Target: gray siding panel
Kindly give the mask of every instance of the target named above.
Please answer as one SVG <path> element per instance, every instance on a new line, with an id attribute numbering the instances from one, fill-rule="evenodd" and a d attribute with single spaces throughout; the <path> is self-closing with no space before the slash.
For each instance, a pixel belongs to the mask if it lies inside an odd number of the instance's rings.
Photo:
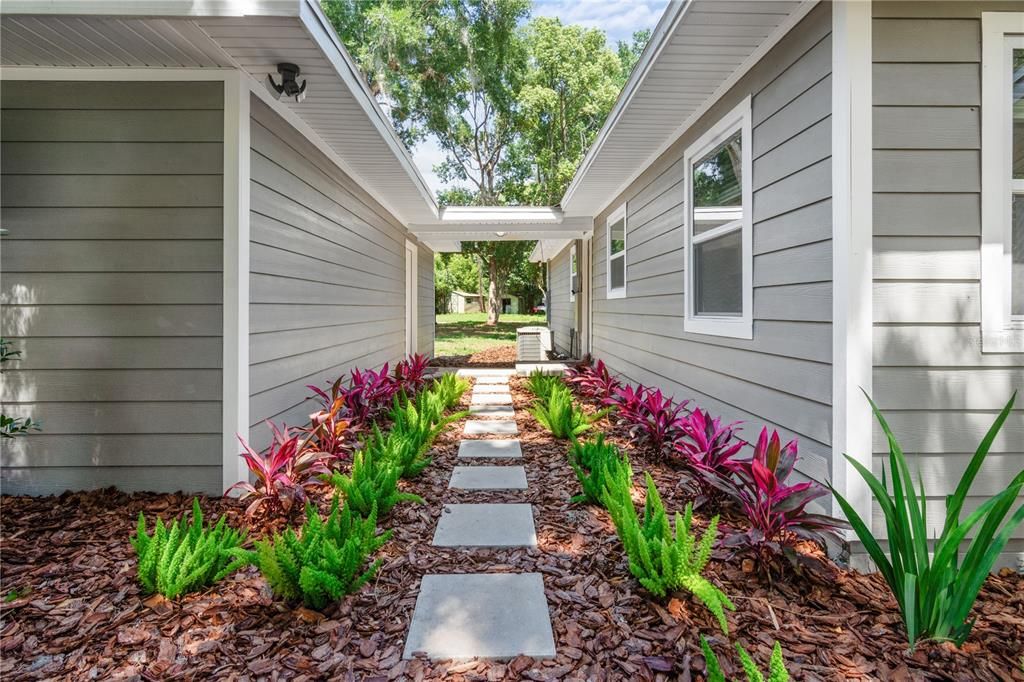
<path id="1" fill-rule="evenodd" d="M 433 356 L 434 352 L 435 318 L 434 273 L 433 269 L 434 259 L 434 253 L 424 245 L 419 245 L 418 250 L 418 334 L 417 338 L 418 346 L 417 351 L 429 357 Z"/>
<path id="2" fill-rule="evenodd" d="M 263 448 L 270 433 L 262 421 L 302 425 L 312 410 L 307 384 L 325 385 L 353 367 L 372 368 L 401 359 L 405 350 L 405 230 L 386 210 L 263 103 L 253 98 L 251 129 L 252 151 L 250 289 L 250 435 L 254 447 Z M 426 337 L 426 325 L 421 324 L 421 335 L 432 340 L 432 332 Z M 427 272 L 432 283 L 432 262 Z"/>
<path id="3" fill-rule="evenodd" d="M 4 443 L 1 474 L 5 493 L 44 494 L 114 485 L 127 490 L 221 492 L 220 454 L 222 358 L 222 87 L 219 83 L 31 82 L 3 81 L 2 222 L 9 233 L 2 243 L 2 331 L 24 354 L 4 375 L 0 395 L 7 413 L 41 420 L 45 431 Z"/>
<path id="4" fill-rule="evenodd" d="M 575 327 L 575 302 L 570 301 L 570 252 L 576 245 L 572 242 L 550 262 L 550 327 L 553 332 L 555 349 L 559 352 L 565 354 L 569 354 L 570 338 L 570 330 Z"/>
<path id="5" fill-rule="evenodd" d="M 925 484 L 930 525 L 941 525 L 945 496 L 952 493 L 972 453 L 1012 391 L 1024 388 L 1024 353 L 981 354 L 980 328 L 980 76 L 981 10 L 1024 11 L 1024 3 L 919 2 L 874 4 L 874 184 L 874 395 L 906 452 L 914 453 L 910 468 Z M 1018 401 L 976 479 L 965 507 L 971 509 L 1002 488 L 1024 462 L 1024 403 Z M 888 449 L 877 425 L 873 434 L 876 472 L 880 472 Z M 1024 529 L 1017 530 L 1000 563 L 1012 564 L 1009 552 L 1024 550 Z M 880 518 L 875 517 L 876 531 L 885 528 Z"/>
<path id="6" fill-rule="evenodd" d="M 594 354 L 631 380 L 661 387 L 680 399 L 689 399 L 729 420 L 744 420 L 744 436 L 753 441 L 763 424 L 778 428 L 785 437 L 800 438 L 803 473 L 822 481 L 829 476 L 831 456 L 831 268 L 831 18 L 828 4 L 816 8 L 719 102 L 595 221 L 593 283 L 594 297 Z M 754 339 L 746 340 L 688 333 L 684 330 L 683 309 L 686 282 L 684 172 L 682 158 L 686 148 L 746 95 L 752 95 L 753 122 L 754 244 Z M 624 202 L 627 206 L 627 298 L 606 300 L 606 216 Z M 560 260 L 552 261 L 553 272 L 559 272 Z M 553 282 L 556 295 L 563 284 Z"/>

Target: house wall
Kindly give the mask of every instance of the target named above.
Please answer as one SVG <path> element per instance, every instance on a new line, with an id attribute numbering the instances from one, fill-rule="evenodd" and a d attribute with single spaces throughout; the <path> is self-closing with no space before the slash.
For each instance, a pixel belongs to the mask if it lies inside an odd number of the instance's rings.
<path id="1" fill-rule="evenodd" d="M 418 323 L 417 352 L 429 356 L 433 356 L 434 350 L 435 297 L 434 288 L 434 272 L 433 268 L 434 254 L 430 249 L 423 245 L 418 246 L 418 276 L 419 280 L 418 307 Z"/>
<path id="2" fill-rule="evenodd" d="M 563 354 L 569 354 L 570 348 L 570 331 L 575 325 L 575 303 L 570 301 L 570 253 L 575 246 L 575 242 L 571 242 L 550 261 L 550 276 L 549 325 L 553 333 L 555 350 Z"/>
<path id="3" fill-rule="evenodd" d="M 251 127 L 250 400 L 251 436 L 256 447 L 265 446 L 269 433 L 263 419 L 296 426 L 306 422 L 312 409 L 307 384 L 325 385 L 354 367 L 372 368 L 401 359 L 405 353 L 405 231 L 397 220 L 260 100 L 251 99 Z"/>
<path id="4" fill-rule="evenodd" d="M 632 381 L 658 386 L 680 399 L 687 398 L 725 419 L 744 421 L 742 436 L 754 441 L 762 426 L 776 427 L 785 438 L 799 438 L 802 472 L 820 481 L 829 477 L 831 460 L 832 347 L 831 172 L 831 6 L 825 2 L 814 9 L 596 219 L 593 243 L 593 353 Z M 685 254 L 684 155 L 686 148 L 747 96 L 752 95 L 754 305 L 753 340 L 695 334 L 684 331 Z M 606 299 L 606 217 L 625 202 L 627 206 L 627 296 L 619 299 Z"/>
<path id="5" fill-rule="evenodd" d="M 1014 389 L 1024 389 L 1024 353 L 980 353 L 980 242 L 981 10 L 1024 11 L 1024 3 L 919 2 L 875 3 L 873 11 L 874 169 L 874 397 L 910 459 L 910 470 L 921 474 L 928 498 L 929 528 L 942 528 L 945 495 L 953 493 L 971 455 Z M 966 508 L 972 509 L 1003 488 L 1024 464 L 1024 400 L 1019 399 L 974 483 Z M 876 473 L 880 473 L 888 448 L 877 425 L 873 433 Z M 1024 528 L 1017 529 L 1001 563 L 1012 564 L 1010 553 L 1024 551 Z M 885 527 L 876 513 L 874 528 L 880 533 Z"/>
<path id="6" fill-rule="evenodd" d="M 221 492 L 223 85 L 216 82 L 54 82 L 2 81 L 2 225 L 8 232 L 0 244 L 2 279 L 2 332 L 23 354 L 4 371 L 0 395 L 5 413 L 41 420 L 44 431 L 2 443 L 0 478 L 5 493 L 45 494 L 115 485 L 124 490 Z"/>

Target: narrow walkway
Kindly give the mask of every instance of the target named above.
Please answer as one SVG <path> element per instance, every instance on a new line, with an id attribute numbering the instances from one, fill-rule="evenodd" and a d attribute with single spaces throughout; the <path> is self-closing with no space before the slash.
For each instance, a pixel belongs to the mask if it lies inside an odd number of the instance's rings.
<path id="1" fill-rule="evenodd" d="M 522 655 L 538 658 L 555 657 L 553 633 L 541 575 L 537 573 L 476 573 L 424 575 L 404 650 L 405 659 L 422 652 L 432 659 L 457 659 L 480 658 L 507 659 Z M 523 459 L 520 440 L 506 437 L 518 434 L 507 371 L 476 372 L 471 401 L 473 418 L 465 423 L 463 435 L 483 435 L 487 438 L 460 441 L 458 457 L 467 464 L 455 466 L 449 484 L 450 489 L 479 490 L 527 490 L 528 484 L 523 465 L 472 465 L 473 459 Z M 440 547 L 483 548 L 537 547 L 532 504 L 445 504 L 432 543 Z"/>

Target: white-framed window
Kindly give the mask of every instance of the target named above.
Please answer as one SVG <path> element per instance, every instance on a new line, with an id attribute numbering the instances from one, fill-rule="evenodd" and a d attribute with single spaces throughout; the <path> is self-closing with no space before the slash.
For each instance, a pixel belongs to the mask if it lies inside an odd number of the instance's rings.
<path id="1" fill-rule="evenodd" d="M 985 12 L 982 16 L 983 45 L 982 66 L 982 147 L 981 324 L 983 352 L 1024 352 L 1024 13 Z"/>
<path id="2" fill-rule="evenodd" d="M 626 297 L 626 280 L 627 216 L 626 205 L 624 204 L 611 213 L 606 222 L 606 295 L 608 299 L 621 298 Z"/>
<path id="3" fill-rule="evenodd" d="M 751 105 L 748 97 L 689 147 L 683 157 L 686 168 L 685 182 L 687 282 L 685 288 L 685 330 L 689 332 L 752 339 L 752 265 Z"/>
<path id="4" fill-rule="evenodd" d="M 577 259 L 577 246 L 575 242 L 570 245 L 569 266 L 569 296 L 570 302 L 575 302 L 576 298 L 576 292 L 578 268 Z"/>

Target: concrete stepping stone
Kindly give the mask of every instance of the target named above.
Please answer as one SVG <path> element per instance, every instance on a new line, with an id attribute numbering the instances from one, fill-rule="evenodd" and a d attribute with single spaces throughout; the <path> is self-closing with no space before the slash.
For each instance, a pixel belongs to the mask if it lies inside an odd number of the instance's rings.
<path id="1" fill-rule="evenodd" d="M 509 377 L 505 376 L 483 376 L 476 378 L 475 385 L 503 385 L 507 386 L 509 383 Z"/>
<path id="2" fill-rule="evenodd" d="M 508 385 L 496 384 L 488 384 L 486 385 L 478 386 L 474 389 L 473 394 L 510 394 L 510 389 Z"/>
<path id="3" fill-rule="evenodd" d="M 501 420 L 497 421 L 487 420 L 470 420 L 465 423 L 463 435 L 479 435 L 486 434 L 509 435 L 514 435 L 519 433 L 516 422 L 512 420 Z"/>
<path id="4" fill-rule="evenodd" d="M 448 486 L 451 489 L 478 490 L 523 490 L 528 488 L 524 466 L 494 466 L 480 465 L 478 466 L 455 466 Z"/>
<path id="5" fill-rule="evenodd" d="M 483 547 L 488 548 L 537 547 L 537 540 L 531 504 L 445 504 L 433 538 L 433 546 L 450 547 Z"/>
<path id="6" fill-rule="evenodd" d="M 471 405 L 469 410 L 472 415 L 485 417 L 514 418 L 515 412 L 514 408 L 510 405 L 490 405 L 483 404 L 479 405 Z"/>
<path id="7" fill-rule="evenodd" d="M 478 369 L 470 368 L 462 368 L 456 371 L 458 377 L 472 377 L 476 378 L 497 377 L 508 377 L 514 375 L 517 371 L 513 369 L 506 369 L 482 368 Z"/>
<path id="8" fill-rule="evenodd" d="M 434 659 L 461 659 L 476 658 L 509 659 L 522 655 L 538 658 L 552 658 L 556 654 L 548 607 L 544 593 L 542 577 L 539 573 L 518 574 L 474 574 L 424 575 L 403 653 L 405 659 L 411 658 L 419 651 Z"/>
<path id="9" fill-rule="evenodd" d="M 513 402 L 510 394 L 490 393 L 481 393 L 473 392 L 471 399 L 471 405 L 476 404 L 498 405 L 503 404 L 511 406 Z"/>
<path id="10" fill-rule="evenodd" d="M 501 440 L 462 440 L 459 445 L 458 457 L 463 458 L 522 458 L 521 445 L 519 439 L 505 439 Z"/>

